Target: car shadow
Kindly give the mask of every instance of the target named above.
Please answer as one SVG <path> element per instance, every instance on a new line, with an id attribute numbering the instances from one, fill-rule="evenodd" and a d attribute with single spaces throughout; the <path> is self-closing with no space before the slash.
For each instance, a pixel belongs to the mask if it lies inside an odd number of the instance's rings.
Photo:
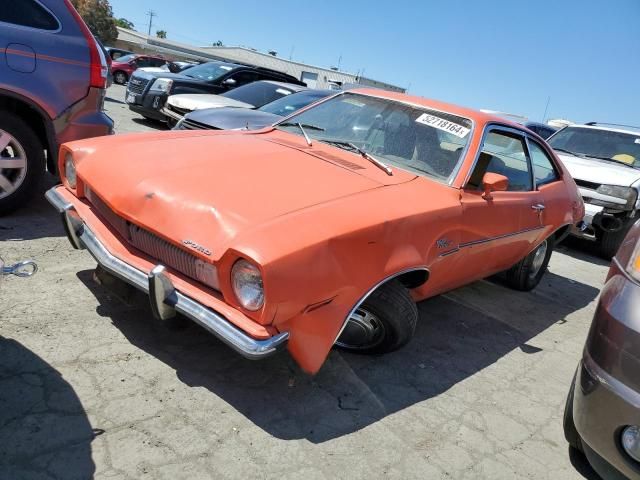
<path id="1" fill-rule="evenodd" d="M 171 332 L 155 325 L 143 293 L 127 306 L 116 300 L 110 292 L 92 280 L 92 271 L 83 271 L 76 274 L 98 300 L 98 314 L 110 319 L 132 344 L 154 356 L 176 371 L 177 377 L 188 386 L 203 387 L 227 402 L 256 425 L 279 439 L 307 439 L 313 443 L 321 443 L 359 430 L 393 413 L 440 394 L 493 363 L 516 348 L 533 355 L 543 350 L 527 343 L 530 339 L 554 324 L 567 322 L 567 315 L 589 304 L 599 294 L 596 288 L 549 273 L 536 291 L 527 293 L 513 291 L 491 282 L 483 281 L 419 303 L 420 317 L 414 338 L 404 349 L 382 356 L 362 356 L 333 350 L 316 376 L 305 375 L 285 352 L 258 362 L 245 360 L 194 324 L 179 332 Z"/>
<path id="2" fill-rule="evenodd" d="M 115 103 L 119 104 L 126 105 L 126 102 L 119 100 L 113 98 L 109 96 L 105 96 L 105 101 L 108 102 Z"/>
<path id="3" fill-rule="evenodd" d="M 91 455 L 91 441 L 103 431 L 92 429 L 83 406 L 71 386 L 67 383 L 59 372 L 17 341 L 0 336 L 0 478 L 11 479 L 34 478 L 92 478 L 96 468 Z"/>
<path id="4" fill-rule="evenodd" d="M 598 265 L 605 266 L 609 266 L 610 262 L 600 256 L 598 245 L 596 242 L 570 236 L 563 240 L 557 248 L 555 249 L 574 258 Z"/>
<path id="5" fill-rule="evenodd" d="M 148 119 L 141 117 L 136 117 L 131 120 L 137 124 L 142 125 L 146 127 L 164 131 L 170 130 L 166 124 L 166 123 L 159 121 Z"/>
<path id="6" fill-rule="evenodd" d="M 65 235 L 58 213 L 44 197 L 45 191 L 60 182 L 58 179 L 50 174 L 46 174 L 40 187 L 40 191 L 23 207 L 5 216 L 0 217 L 0 241 L 13 240 L 27 240 L 48 237 L 57 237 Z"/>

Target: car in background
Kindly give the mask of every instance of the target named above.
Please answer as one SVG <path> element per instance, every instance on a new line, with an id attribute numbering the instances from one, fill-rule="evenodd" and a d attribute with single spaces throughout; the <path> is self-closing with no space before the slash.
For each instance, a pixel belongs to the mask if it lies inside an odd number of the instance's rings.
<path id="1" fill-rule="evenodd" d="M 572 124 L 560 130 L 547 140 L 566 166 L 576 182 L 586 205 L 585 228 L 573 230 L 575 235 L 597 242 L 601 255 L 608 259 L 613 257 L 630 228 L 640 216 L 640 128 L 597 123 L 593 122 L 583 125 Z"/>
<path id="2" fill-rule="evenodd" d="M 167 59 L 161 57 L 135 54 L 131 54 L 120 57 L 116 60 L 112 61 L 111 66 L 111 73 L 115 83 L 123 85 L 128 82 L 130 77 L 138 68 L 151 67 L 160 67 L 168 63 Z"/>
<path id="3" fill-rule="evenodd" d="M 329 96 L 338 93 L 334 90 L 309 89 L 288 95 L 255 109 L 237 108 L 230 107 L 195 110 L 185 115 L 174 128 L 180 130 L 199 130 L 204 129 L 235 130 L 239 129 L 254 130 L 263 128 L 273 124 L 285 117 L 294 113 L 298 110 Z"/>
<path id="4" fill-rule="evenodd" d="M 218 95 L 196 94 L 182 94 L 170 96 L 161 111 L 165 115 L 167 123 L 170 127 L 175 126 L 178 121 L 182 120 L 184 115 L 195 110 L 228 107 L 247 109 L 255 109 L 278 99 L 307 89 L 299 85 L 285 83 L 266 80 L 262 80 L 248 84 Z"/>
<path id="5" fill-rule="evenodd" d="M 125 50 L 114 47 L 103 46 L 105 47 L 103 47 L 106 52 L 111 60 L 112 61 L 117 60 L 122 57 L 126 55 L 134 55 L 134 52 L 129 51 Z"/>
<path id="6" fill-rule="evenodd" d="M 559 129 L 543 123 L 528 121 L 524 123 L 525 127 L 539 135 L 542 138 L 546 140 L 548 138 Z"/>
<path id="7" fill-rule="evenodd" d="M 148 72 L 153 72 L 157 73 L 160 72 L 164 72 L 179 73 L 193 66 L 198 65 L 198 63 L 191 62 L 177 61 L 168 62 L 158 67 L 143 67 L 138 69 L 139 71 Z"/>
<path id="8" fill-rule="evenodd" d="M 582 357 L 571 385 L 565 408 L 563 425 L 566 439 L 572 447 L 584 453 L 592 466 L 603 479 L 640 479 L 640 236 L 640 220 L 632 227 L 612 261 L 605 285 L 601 293 Z"/>
<path id="9" fill-rule="evenodd" d="M 545 142 L 522 126 L 471 110 L 423 98 L 375 89 L 345 91 L 287 117 L 270 128 L 253 131 L 174 131 L 70 143 L 62 147 L 63 185 L 47 191 L 47 198 L 60 213 L 73 247 L 87 248 L 106 272 L 149 294 L 151 310 L 160 323 L 172 322 L 177 312 L 196 322 L 247 358 L 260 359 L 286 347 L 305 372 L 317 373 L 333 345 L 356 353 L 385 353 L 398 349 L 411 340 L 419 317 L 415 302 L 504 271 L 506 285 L 525 292 L 535 288 L 545 274 L 554 246 L 585 213 L 575 182 Z"/>
<path id="10" fill-rule="evenodd" d="M 125 100 L 130 109 L 148 119 L 165 121 L 166 117 L 161 111 L 169 95 L 186 94 L 220 94 L 238 87 L 260 80 L 270 80 L 307 86 L 294 77 L 274 70 L 225 62 L 208 62 L 190 68 L 180 73 L 152 72 L 135 72 L 128 85 Z"/>
<path id="11" fill-rule="evenodd" d="M 103 111 L 108 72 L 106 56 L 89 29 L 68 0 L 22 0 L 0 8 L 0 48 L 2 55 L 0 62 L 0 215 L 25 204 L 36 191 L 46 170 L 56 175 L 58 150 L 61 143 L 84 138 L 113 133 L 113 122 Z"/>

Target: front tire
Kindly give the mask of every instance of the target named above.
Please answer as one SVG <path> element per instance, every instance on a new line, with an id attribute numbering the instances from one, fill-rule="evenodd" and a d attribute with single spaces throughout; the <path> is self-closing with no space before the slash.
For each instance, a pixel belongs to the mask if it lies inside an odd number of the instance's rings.
<path id="1" fill-rule="evenodd" d="M 542 242 L 537 248 L 506 272 L 506 282 L 511 288 L 522 291 L 529 291 L 535 288 L 539 283 L 547 269 L 553 249 L 553 237 L 549 237 Z"/>
<path id="2" fill-rule="evenodd" d="M 398 349 L 408 343 L 413 336 L 418 318 L 418 312 L 416 304 L 405 287 L 397 281 L 393 280 L 380 287 L 370 295 L 367 299 L 353 314 L 336 343 L 338 347 L 351 352 L 366 354 L 374 354 L 387 353 Z"/>
<path id="3" fill-rule="evenodd" d="M 599 242 L 599 251 L 601 256 L 606 260 L 610 260 L 614 257 L 627 234 L 633 224 L 633 220 L 629 224 L 617 231 L 613 232 L 599 231 L 597 238 Z"/>
<path id="4" fill-rule="evenodd" d="M 0 215 L 5 214 L 25 204 L 34 194 L 37 190 L 45 171 L 45 163 L 44 150 L 40 140 L 33 130 L 20 118 L 7 111 L 0 111 Z"/>
<path id="5" fill-rule="evenodd" d="M 115 71 L 113 75 L 113 79 L 116 84 L 124 85 L 128 80 L 128 75 L 123 71 Z"/>

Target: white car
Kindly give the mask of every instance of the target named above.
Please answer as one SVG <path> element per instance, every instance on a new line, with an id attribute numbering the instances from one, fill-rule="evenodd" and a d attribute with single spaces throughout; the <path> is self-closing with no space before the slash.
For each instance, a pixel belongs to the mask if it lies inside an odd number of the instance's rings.
<path id="1" fill-rule="evenodd" d="M 233 89 L 221 94 L 179 94 L 169 96 L 161 111 L 165 116 L 169 126 L 174 126 L 185 115 L 195 110 L 214 108 L 231 107 L 254 109 L 293 93 L 308 89 L 299 85 L 268 80 L 263 80 L 250 83 Z"/>
<path id="2" fill-rule="evenodd" d="M 547 141 L 559 156 L 573 177 L 585 203 L 585 226 L 583 231 L 574 230 L 574 234 L 599 242 L 601 255 L 610 259 L 617 251 L 626 234 L 636 219 L 640 218 L 640 128 L 603 124 L 593 122 L 583 125 L 569 125 L 551 136 Z"/>

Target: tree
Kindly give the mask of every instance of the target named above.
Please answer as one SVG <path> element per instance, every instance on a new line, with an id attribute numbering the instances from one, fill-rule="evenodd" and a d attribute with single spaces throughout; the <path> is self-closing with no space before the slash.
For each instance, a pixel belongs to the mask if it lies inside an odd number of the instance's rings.
<path id="1" fill-rule="evenodd" d="M 108 0 L 71 0 L 73 5 L 88 26 L 91 31 L 103 44 L 107 44 L 111 43 L 117 39 L 118 33 L 110 4 Z"/>
<path id="2" fill-rule="evenodd" d="M 119 19 L 115 19 L 115 22 L 116 26 L 123 28 L 130 29 L 134 29 L 135 25 L 130 21 L 125 18 L 117 18 Z"/>
<path id="3" fill-rule="evenodd" d="M 220 47 L 223 46 L 223 42 L 220 40 L 217 41 L 212 43 L 212 46 L 216 47 Z"/>
<path id="4" fill-rule="evenodd" d="M 166 39 L 167 33 L 165 30 L 159 30 L 155 32 L 157 37 L 162 39 Z"/>

